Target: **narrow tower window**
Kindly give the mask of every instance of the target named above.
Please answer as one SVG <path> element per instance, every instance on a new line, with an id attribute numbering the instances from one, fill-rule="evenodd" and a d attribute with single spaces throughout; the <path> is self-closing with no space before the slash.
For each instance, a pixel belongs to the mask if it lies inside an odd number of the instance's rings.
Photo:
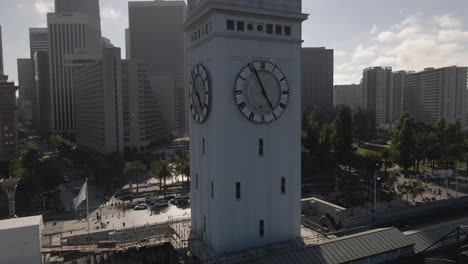
<path id="1" fill-rule="evenodd" d="M 240 182 L 236 182 L 236 199 L 239 200 L 241 199 L 241 186 Z"/>
<path id="2" fill-rule="evenodd" d="M 211 197 L 213 200 L 214 196 L 214 183 L 215 182 L 211 181 Z"/>
<path id="3" fill-rule="evenodd" d="M 285 194 L 286 192 L 286 181 L 285 177 L 282 177 L 281 180 L 281 194 Z"/>
<path id="4" fill-rule="evenodd" d="M 245 25 L 244 21 L 237 21 L 237 30 L 240 31 L 245 31 Z"/>
<path id="5" fill-rule="evenodd" d="M 202 142 L 202 154 L 205 154 L 205 140 L 203 137 Z"/>
<path id="6" fill-rule="evenodd" d="M 204 216 L 203 219 L 203 230 L 206 234 L 206 216 Z"/>
<path id="7" fill-rule="evenodd" d="M 198 191 L 199 186 L 198 188 L 199 184 L 199 180 L 198 173 L 196 175 L 196 188 Z"/>
<path id="8" fill-rule="evenodd" d="M 227 30 L 232 30 L 230 31 L 234 30 L 234 21 L 232 20 L 227 20 Z"/>
<path id="9" fill-rule="evenodd" d="M 264 153 L 264 143 L 262 138 L 260 139 L 259 140 L 259 151 L 258 149 L 259 153 L 259 156 L 262 157 L 263 157 Z"/>
<path id="10" fill-rule="evenodd" d="M 259 235 L 262 239 L 264 236 L 264 220 L 260 220 L 259 223 Z"/>

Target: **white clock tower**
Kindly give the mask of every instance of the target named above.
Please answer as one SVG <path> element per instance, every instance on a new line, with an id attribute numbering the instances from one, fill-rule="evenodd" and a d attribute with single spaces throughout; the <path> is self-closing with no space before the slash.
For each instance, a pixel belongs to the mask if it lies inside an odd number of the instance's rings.
<path id="1" fill-rule="evenodd" d="M 187 70 L 189 102 L 191 118 L 190 124 L 192 227 L 192 235 L 202 240 L 218 254 L 224 254 L 292 240 L 300 238 L 301 110 L 301 24 L 308 17 L 301 12 L 301 0 L 188 0 L 188 13 L 185 29 L 188 41 L 187 50 Z"/>

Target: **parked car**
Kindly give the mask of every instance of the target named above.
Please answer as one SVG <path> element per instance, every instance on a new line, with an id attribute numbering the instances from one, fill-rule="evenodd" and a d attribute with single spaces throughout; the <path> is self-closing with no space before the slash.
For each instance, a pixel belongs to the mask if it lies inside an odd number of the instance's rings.
<path id="1" fill-rule="evenodd" d="M 137 205 L 134 207 L 134 210 L 146 210 L 148 207 L 146 203 L 141 203 Z"/>
<path id="2" fill-rule="evenodd" d="M 159 200 L 155 202 L 154 203 L 154 207 L 156 208 L 160 208 L 169 206 L 168 201 L 164 200 Z"/>

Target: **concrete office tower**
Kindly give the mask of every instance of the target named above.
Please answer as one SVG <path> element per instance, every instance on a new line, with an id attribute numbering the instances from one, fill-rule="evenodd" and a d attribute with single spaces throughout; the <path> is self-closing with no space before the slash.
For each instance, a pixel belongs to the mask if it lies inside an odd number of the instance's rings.
<path id="1" fill-rule="evenodd" d="M 385 125 L 390 123 L 390 112 L 391 106 L 390 101 L 390 97 L 392 86 L 392 67 L 371 67 L 373 68 L 368 68 L 363 71 L 362 89 L 363 103 L 363 108 L 367 109 L 370 114 L 374 116 L 377 125 Z"/>
<path id="2" fill-rule="evenodd" d="M 51 128 L 51 95 L 50 88 L 51 90 L 49 79 L 49 56 L 47 51 L 36 51 L 33 58 L 34 68 L 33 66 L 34 78 L 34 84 L 36 88 L 37 94 L 36 93 L 37 99 L 36 108 L 37 113 L 33 113 L 33 118 L 38 118 L 36 126 L 38 127 L 39 132 L 41 136 L 46 137 L 50 134 Z"/>
<path id="3" fill-rule="evenodd" d="M 74 74 L 76 137 L 77 144 L 86 148 L 105 154 L 119 152 L 123 152 L 124 148 L 123 132 L 122 107 L 122 80 L 121 57 L 120 48 L 104 48 L 102 54 L 102 59 L 96 62 L 83 67 Z"/>
<path id="4" fill-rule="evenodd" d="M 390 122 L 397 122 L 400 118 L 403 113 L 405 98 L 405 91 L 404 91 L 406 83 L 406 78 L 407 74 L 415 72 L 402 71 L 393 72 L 392 78 L 393 78 L 391 90 L 390 95 Z"/>
<path id="5" fill-rule="evenodd" d="M 352 84 L 348 85 L 335 85 L 333 88 L 333 106 L 335 107 L 339 105 L 346 105 L 354 109 L 360 107 L 362 107 L 362 91 L 361 84 Z"/>
<path id="6" fill-rule="evenodd" d="M 37 51 L 47 52 L 49 47 L 48 42 L 48 32 L 47 28 L 29 28 L 30 51 L 32 64 L 31 66 L 33 70 L 32 69 L 33 78 L 37 75 L 35 71 L 35 64 L 34 57 Z M 33 79 L 32 100 L 32 124 L 37 127 L 41 126 L 40 125 L 40 119 L 39 112 L 40 114 L 39 103 L 40 99 L 39 98 L 39 86 L 36 82 L 35 78 Z"/>
<path id="7" fill-rule="evenodd" d="M 17 117 L 16 113 L 17 109 L 16 96 L 16 92 L 19 87 L 12 82 L 8 82 L 5 80 L 0 79 L 0 148 L 0 161 L 9 161 L 17 158 L 18 152 L 18 146 L 17 127 L 16 129 L 17 121 Z"/>
<path id="8" fill-rule="evenodd" d="M 154 1 L 147 1 L 129 2 L 129 28 L 126 33 L 127 41 L 127 58 L 145 63 L 149 79 L 159 101 L 165 121 L 168 125 L 168 130 L 175 135 L 185 132 L 185 118 L 186 114 L 185 105 L 185 75 L 184 73 L 185 53 L 183 25 L 186 9 L 186 5 L 184 1 L 165 1 L 158 0 Z"/>
<path id="9" fill-rule="evenodd" d="M 6 81 L 8 77 L 5 74 L 4 76 L 3 59 L 2 37 L 2 28 L 0 24 L 0 81 L 2 81 L 2 80 Z"/>
<path id="10" fill-rule="evenodd" d="M 301 40 L 302 22 L 308 16 L 301 14 L 301 0 L 291 0 L 207 1 L 189 0 L 190 11 L 185 29 L 188 39 L 186 76 L 190 78 L 188 82 L 190 116 L 191 208 L 191 243 L 192 251 L 197 255 L 196 241 L 207 245 L 218 255 L 284 242 L 300 238 L 301 134 Z"/>
<path id="11" fill-rule="evenodd" d="M 414 116 L 417 121 L 423 122 L 429 124 L 435 123 L 438 119 L 443 118 L 450 123 L 460 121 L 465 130 L 468 124 L 467 115 L 467 92 L 468 88 L 467 77 L 467 67 L 449 67 L 436 69 L 432 68 L 428 68 L 421 72 L 406 75 L 405 98 L 407 101 L 405 110 Z"/>
<path id="12" fill-rule="evenodd" d="M 90 18 L 90 23 L 94 23 L 97 27 L 100 35 L 101 34 L 100 17 L 100 13 L 99 0 L 55 0 L 55 13 L 81 13 L 86 15 Z"/>
<path id="13" fill-rule="evenodd" d="M 18 76 L 19 94 L 19 106 L 20 120 L 23 122 L 32 122 L 32 101 L 33 79 L 33 74 L 32 63 L 31 59 L 27 58 L 23 58 L 21 59 L 17 59 Z"/>
<path id="14" fill-rule="evenodd" d="M 162 114 L 156 94 L 152 88 L 148 77 L 144 63 L 131 60 L 122 61 L 122 85 L 124 136 L 125 151 L 130 151 L 136 153 L 145 153 L 150 152 L 156 149 L 166 142 L 170 138 L 168 129 Z"/>
<path id="15" fill-rule="evenodd" d="M 320 106 L 323 110 L 328 111 L 332 110 L 333 106 L 333 94 L 334 72 L 334 51 L 331 49 L 322 48 L 302 48 L 302 112 L 310 110 L 315 106 Z"/>
<path id="16" fill-rule="evenodd" d="M 49 28 L 49 50 L 50 72 L 52 116 L 52 131 L 55 133 L 69 133 L 74 132 L 75 126 L 74 113 L 75 115 L 73 81 L 73 72 L 83 66 L 100 58 L 101 54 L 101 37 L 100 32 L 96 25 L 86 14 L 80 13 L 49 13 L 47 16 Z"/>

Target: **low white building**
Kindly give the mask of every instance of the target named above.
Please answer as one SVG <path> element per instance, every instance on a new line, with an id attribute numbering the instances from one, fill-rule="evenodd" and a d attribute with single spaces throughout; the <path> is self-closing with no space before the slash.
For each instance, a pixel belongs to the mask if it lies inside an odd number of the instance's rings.
<path id="1" fill-rule="evenodd" d="M 41 241 L 42 219 L 42 215 L 37 216 L 20 218 L 14 218 L 0 221 L 0 263 L 17 264 L 21 264 L 28 263 L 32 264 L 37 263 L 41 263 Z"/>

